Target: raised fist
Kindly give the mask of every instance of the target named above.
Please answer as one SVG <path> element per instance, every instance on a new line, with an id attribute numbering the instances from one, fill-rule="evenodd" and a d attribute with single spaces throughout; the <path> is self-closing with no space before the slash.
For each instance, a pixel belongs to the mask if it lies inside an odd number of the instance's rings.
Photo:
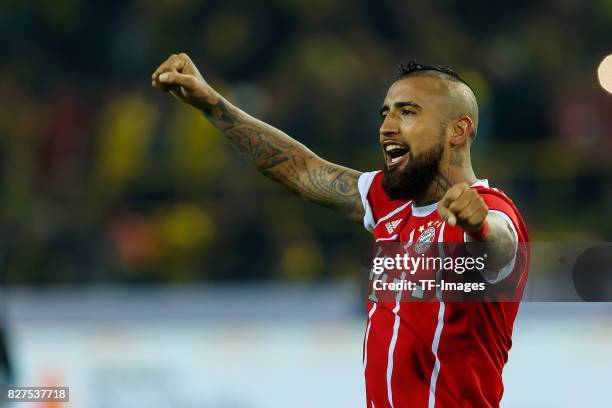
<path id="1" fill-rule="evenodd" d="M 488 214 L 488 208 L 476 190 L 470 188 L 468 184 L 464 182 L 455 185 L 448 190 L 438 204 L 438 211 L 441 217 L 447 220 L 448 224 L 453 226 L 457 225 L 465 230 L 469 233 L 478 231 L 482 226 L 485 221 Z"/>
<path id="2" fill-rule="evenodd" d="M 152 76 L 152 86 L 164 92 L 169 92 L 178 99 L 199 109 L 207 110 L 212 106 L 217 103 L 220 97 L 213 88 L 208 85 L 188 55 L 184 53 L 172 55 L 156 69 Z"/>

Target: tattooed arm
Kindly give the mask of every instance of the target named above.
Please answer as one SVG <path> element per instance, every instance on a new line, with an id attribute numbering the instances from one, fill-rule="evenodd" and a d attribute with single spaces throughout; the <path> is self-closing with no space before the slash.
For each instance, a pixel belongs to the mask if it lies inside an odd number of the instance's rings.
<path id="1" fill-rule="evenodd" d="M 364 212 L 357 186 L 360 172 L 325 161 L 316 155 L 303 145 L 279 130 L 247 114 L 231 104 L 206 83 L 194 64 L 186 54 L 174 54 L 153 73 L 152 84 L 155 88 L 171 93 L 176 98 L 201 110 L 211 123 L 221 130 L 232 144 L 256 169 L 269 178 L 283 185 L 303 198 L 316 203 L 336 210 L 356 221 L 361 222 Z"/>

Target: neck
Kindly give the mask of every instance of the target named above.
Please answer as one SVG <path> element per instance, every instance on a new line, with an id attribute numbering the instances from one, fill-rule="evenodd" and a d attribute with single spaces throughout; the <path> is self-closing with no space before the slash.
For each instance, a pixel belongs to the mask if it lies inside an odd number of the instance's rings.
<path id="1" fill-rule="evenodd" d="M 447 190 L 456 184 L 464 182 L 471 186 L 477 179 L 472 168 L 469 164 L 466 166 L 448 166 L 445 171 L 439 170 L 434 179 L 430 184 L 426 192 L 422 196 L 414 198 L 414 204 L 417 206 L 423 206 L 438 202 L 443 197 Z"/>

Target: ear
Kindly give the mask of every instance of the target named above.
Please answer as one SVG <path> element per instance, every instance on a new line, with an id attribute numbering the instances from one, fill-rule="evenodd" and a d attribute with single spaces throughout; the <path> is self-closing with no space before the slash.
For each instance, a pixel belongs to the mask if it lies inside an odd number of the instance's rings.
<path id="1" fill-rule="evenodd" d="M 463 116 L 458 119 L 455 122 L 452 129 L 452 134 L 450 138 L 450 142 L 452 146 L 458 146 L 463 144 L 467 142 L 473 132 L 473 123 L 471 118 L 467 116 Z"/>

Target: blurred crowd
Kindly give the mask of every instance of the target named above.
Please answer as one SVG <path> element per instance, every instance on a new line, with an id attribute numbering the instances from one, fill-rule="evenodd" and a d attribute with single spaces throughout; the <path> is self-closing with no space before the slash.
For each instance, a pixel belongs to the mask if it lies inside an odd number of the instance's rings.
<path id="1" fill-rule="evenodd" d="M 398 64 L 409 59 L 452 66 L 474 87 L 480 104 L 480 130 L 472 153 L 476 173 L 507 192 L 523 211 L 534 241 L 604 241 L 612 238 L 612 219 L 606 215 L 612 204 L 612 96 L 598 86 L 595 67 L 611 51 L 612 0 L 516 1 L 492 5 L 488 2 L 430 1 L 426 2 L 311 0 L 285 0 L 204 2 L 189 0 L 87 2 L 80 0 L 46 2 L 8 0 L 0 3 L 0 33 L 5 40 L 0 72 L 0 227 L 2 234 L 0 282 L 9 284 L 142 283 L 224 280 L 282 279 L 310 281 L 356 276 L 369 244 L 367 232 L 327 210 L 306 204 L 250 169 L 199 113 L 150 88 L 150 73 L 173 52 L 188 52 L 209 82 L 240 107 L 289 133 L 326 159 L 362 170 L 379 169 L 383 163 L 378 145 L 379 108 Z"/>

